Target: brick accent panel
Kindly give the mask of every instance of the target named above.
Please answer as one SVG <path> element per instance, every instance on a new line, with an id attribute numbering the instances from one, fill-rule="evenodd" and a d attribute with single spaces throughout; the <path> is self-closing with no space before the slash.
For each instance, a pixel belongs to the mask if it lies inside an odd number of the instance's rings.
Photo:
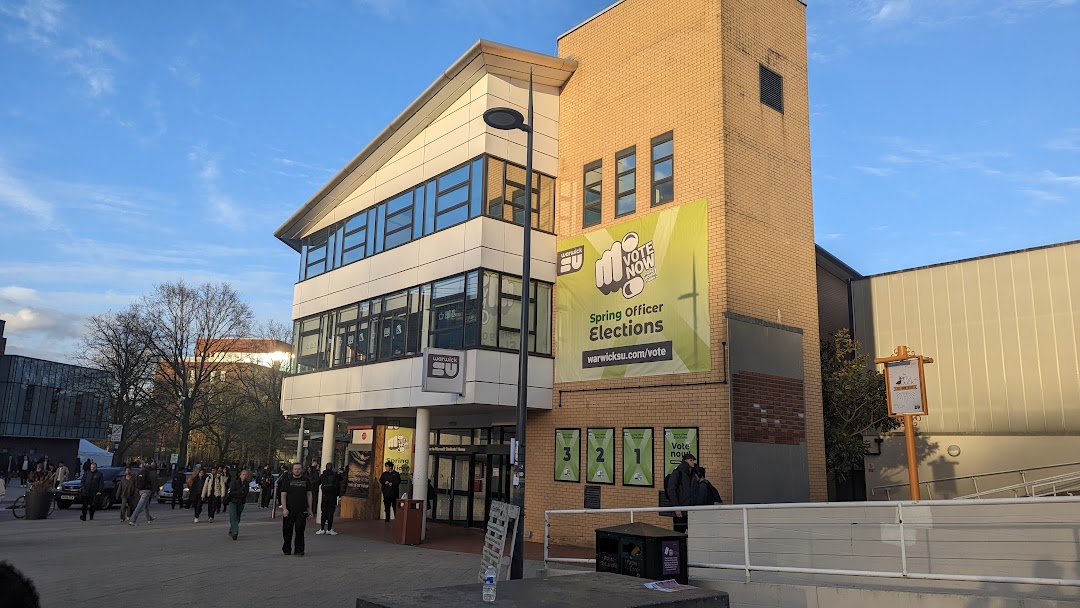
<path id="1" fill-rule="evenodd" d="M 806 441 L 806 418 L 803 381 L 799 380 L 755 372 L 742 371 L 732 375 L 732 389 L 733 431 L 735 441 L 740 442 L 796 445 Z"/>

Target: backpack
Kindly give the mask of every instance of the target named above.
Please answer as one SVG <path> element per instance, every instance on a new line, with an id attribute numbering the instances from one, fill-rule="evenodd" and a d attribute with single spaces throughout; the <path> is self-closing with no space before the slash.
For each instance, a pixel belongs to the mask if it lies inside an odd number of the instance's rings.
<path id="1" fill-rule="evenodd" d="M 144 469 L 137 474 L 135 485 L 137 489 L 141 491 L 151 489 L 151 485 L 148 473 Z"/>
<path id="2" fill-rule="evenodd" d="M 667 474 L 664 479 L 664 495 L 670 504 L 675 504 L 672 502 L 672 498 L 668 492 L 668 489 L 671 477 L 677 472 L 677 468 L 671 472 Z"/>

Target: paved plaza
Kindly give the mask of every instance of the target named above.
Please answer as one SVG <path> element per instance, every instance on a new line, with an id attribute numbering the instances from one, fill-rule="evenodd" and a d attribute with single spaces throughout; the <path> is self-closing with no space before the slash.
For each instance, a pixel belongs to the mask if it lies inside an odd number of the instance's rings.
<path id="1" fill-rule="evenodd" d="M 151 510 L 157 521 L 133 527 L 119 523 L 118 509 L 98 513 L 94 521 L 80 522 L 78 509 L 56 510 L 48 520 L 15 520 L 8 509 L 0 510 L 0 559 L 9 561 L 35 581 L 45 607 L 76 605 L 82 608 L 141 606 L 253 606 L 354 607 L 358 594 L 474 583 L 481 559 L 475 554 L 402 546 L 366 539 L 347 532 L 332 537 L 315 535 L 309 519 L 306 557 L 283 556 L 280 519 L 270 520 L 268 511 L 247 505 L 237 542 L 227 537 L 228 517 L 221 513 L 213 523 L 193 524 L 191 510 L 171 510 L 155 503 Z M 533 560 L 526 563 L 526 576 L 533 576 L 542 564 Z"/>

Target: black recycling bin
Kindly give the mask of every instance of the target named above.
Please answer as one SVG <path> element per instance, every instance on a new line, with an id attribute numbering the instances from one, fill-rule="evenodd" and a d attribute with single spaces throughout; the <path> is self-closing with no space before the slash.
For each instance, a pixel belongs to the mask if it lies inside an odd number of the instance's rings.
<path id="1" fill-rule="evenodd" d="M 25 517 L 32 520 L 45 519 L 48 517 L 51 502 L 54 500 L 54 493 L 43 488 L 33 488 L 27 493 L 25 508 L 26 513 Z"/>
<path id="2" fill-rule="evenodd" d="M 632 523 L 596 530 L 596 572 L 609 572 L 646 579 L 659 580 L 673 579 L 683 584 L 688 584 L 687 539 L 685 534 L 643 523 Z"/>

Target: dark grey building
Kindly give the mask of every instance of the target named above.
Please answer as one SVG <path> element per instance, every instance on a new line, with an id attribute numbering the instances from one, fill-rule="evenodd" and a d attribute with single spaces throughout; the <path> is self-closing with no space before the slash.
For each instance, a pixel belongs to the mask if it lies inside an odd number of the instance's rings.
<path id="1" fill-rule="evenodd" d="M 8 467 L 10 456 L 29 455 L 32 462 L 48 457 L 49 462 L 65 461 L 70 467 L 74 467 L 80 439 L 95 440 L 105 438 L 108 427 L 108 402 L 97 389 L 107 380 L 102 372 L 88 368 L 16 355 L 0 354 L 0 467 Z M 0 344 L 2 344 L 2 322 L 0 322 Z"/>

